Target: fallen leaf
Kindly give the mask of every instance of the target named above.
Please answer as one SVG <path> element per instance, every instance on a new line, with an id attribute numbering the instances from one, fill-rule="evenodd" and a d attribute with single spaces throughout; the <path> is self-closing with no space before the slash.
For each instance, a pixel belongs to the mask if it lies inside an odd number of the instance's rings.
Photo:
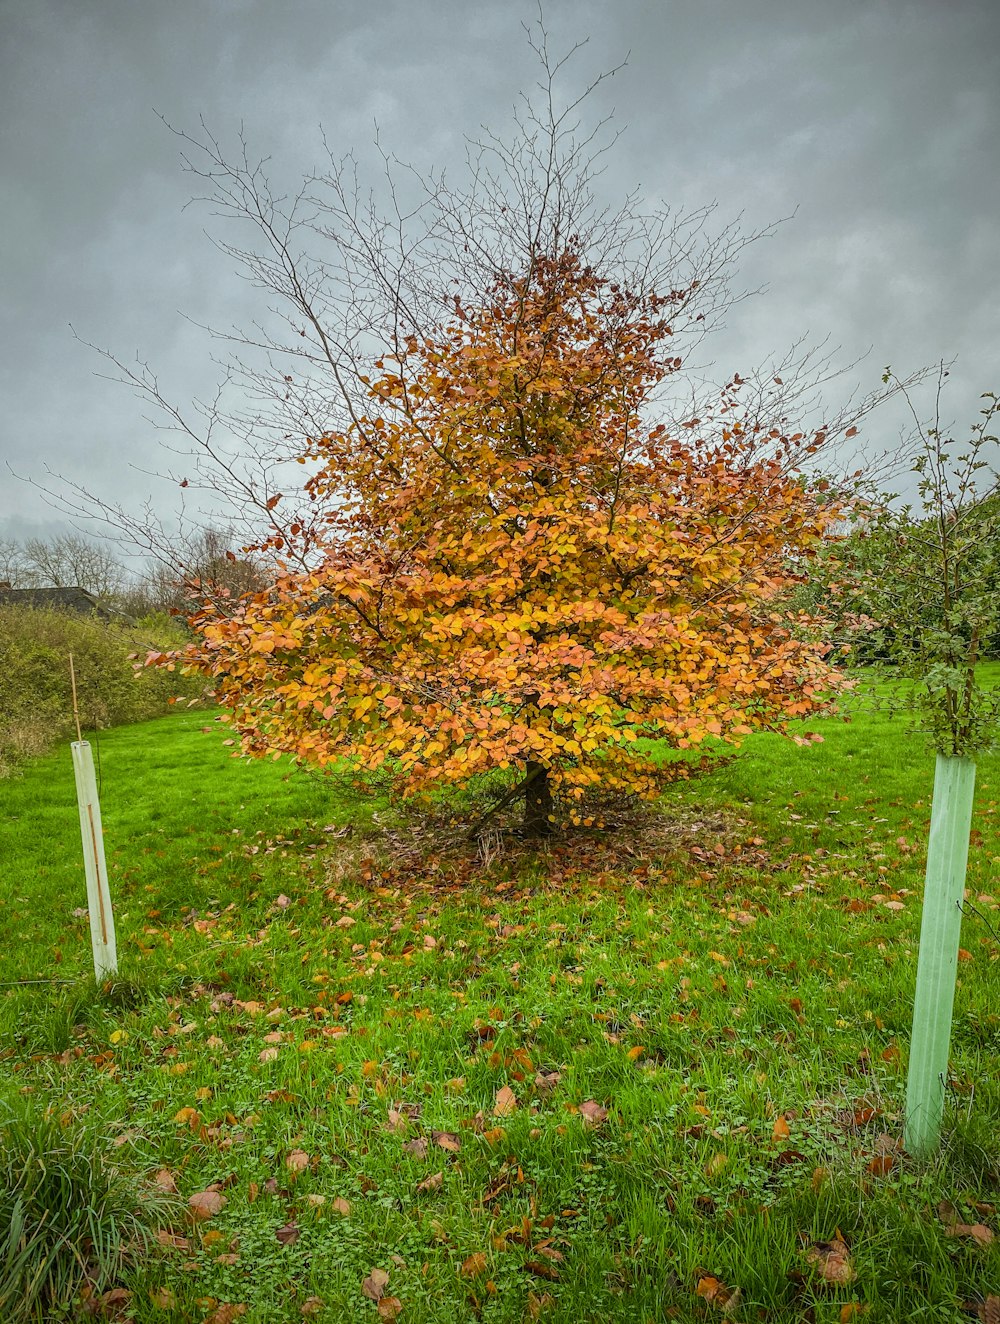
<path id="1" fill-rule="evenodd" d="M 416 1187 L 417 1193 L 428 1193 L 440 1188 L 443 1183 L 443 1172 L 436 1172 L 419 1183 Z"/>
<path id="2" fill-rule="evenodd" d="M 300 1307 L 300 1313 L 307 1318 L 318 1314 L 325 1308 L 325 1303 L 322 1298 L 314 1295 L 307 1298 Z"/>
<path id="3" fill-rule="evenodd" d="M 981 1246 L 989 1246 L 994 1239 L 994 1234 L 990 1228 L 980 1223 L 973 1225 L 955 1223 L 945 1229 L 945 1235 L 952 1237 L 970 1238 Z"/>
<path id="4" fill-rule="evenodd" d="M 877 1155 L 870 1160 L 866 1166 L 866 1171 L 876 1176 L 886 1176 L 892 1169 L 895 1163 L 895 1157 L 891 1154 Z"/>
<path id="5" fill-rule="evenodd" d="M 386 1296 L 378 1300 L 377 1305 L 377 1312 L 380 1318 L 384 1320 L 394 1320 L 398 1317 L 402 1310 L 402 1302 L 397 1296 Z"/>
<path id="6" fill-rule="evenodd" d="M 299 1173 L 305 1170 L 309 1165 L 309 1157 L 307 1153 L 300 1149 L 295 1149 L 288 1154 L 285 1160 L 285 1166 L 292 1173 Z"/>
<path id="7" fill-rule="evenodd" d="M 258 1060 L 262 1063 L 273 1061 L 278 1057 L 279 1050 L 275 1047 L 269 1047 L 262 1050 L 258 1056 Z"/>
<path id="8" fill-rule="evenodd" d="M 294 1221 L 292 1221 L 276 1230 L 275 1236 L 281 1245 L 294 1245 L 301 1235 L 300 1230 Z"/>
<path id="9" fill-rule="evenodd" d="M 806 1259 L 815 1267 L 821 1278 L 830 1283 L 841 1284 L 852 1282 L 856 1279 L 856 1272 L 851 1264 L 848 1247 L 842 1240 L 838 1239 L 830 1242 L 818 1243 L 807 1252 Z"/>
<path id="10" fill-rule="evenodd" d="M 583 1120 L 585 1127 L 598 1127 L 605 1121 L 608 1115 L 608 1109 L 592 1100 L 587 1100 L 579 1106 L 579 1113 Z"/>
<path id="11" fill-rule="evenodd" d="M 363 1294 L 368 1298 L 377 1302 L 384 1296 L 389 1279 L 389 1273 L 379 1268 L 373 1268 L 367 1277 L 363 1280 L 362 1287 Z"/>
<path id="12" fill-rule="evenodd" d="M 154 1307 L 161 1310 L 174 1310 L 177 1304 L 176 1296 L 172 1289 L 165 1287 L 153 1290 L 150 1294 L 150 1298 Z"/>
<path id="13" fill-rule="evenodd" d="M 772 1141 L 788 1139 L 790 1135 L 790 1129 L 787 1121 L 783 1114 L 779 1116 L 775 1121 L 772 1130 Z"/>
<path id="14" fill-rule="evenodd" d="M 487 1258 L 483 1252 L 476 1252 L 468 1257 L 461 1265 L 460 1274 L 466 1278 L 482 1277 L 487 1272 Z"/>
<path id="15" fill-rule="evenodd" d="M 699 1279 L 696 1289 L 696 1295 L 726 1312 L 735 1310 L 739 1303 L 741 1289 L 729 1287 L 715 1277 L 705 1276 Z"/>
<path id="16" fill-rule="evenodd" d="M 426 1158 L 428 1151 L 429 1143 L 427 1137 L 418 1137 L 404 1144 L 403 1151 L 421 1159 Z"/>
<path id="17" fill-rule="evenodd" d="M 516 1110 L 518 1103 L 515 1093 L 509 1086 L 504 1086 L 496 1092 L 493 1111 L 495 1116 L 507 1116 Z"/>
<path id="18" fill-rule="evenodd" d="M 162 1228 L 156 1230 L 155 1238 L 158 1244 L 166 1248 L 187 1251 L 190 1247 L 190 1242 L 187 1237 L 170 1232 L 168 1229 Z"/>
<path id="19" fill-rule="evenodd" d="M 1000 1324 L 1000 1296 L 991 1295 L 986 1297 L 983 1302 L 979 1304 L 977 1311 L 978 1317 L 982 1324 Z"/>
<path id="20" fill-rule="evenodd" d="M 558 1280 L 560 1276 L 559 1271 L 549 1264 L 543 1263 L 540 1261 L 527 1261 L 523 1266 L 526 1271 L 531 1273 L 536 1276 L 549 1281 L 554 1281 Z"/>
<path id="21" fill-rule="evenodd" d="M 350 1201 L 342 1197 L 335 1197 L 331 1203 L 331 1210 L 340 1215 L 346 1217 L 350 1215 L 352 1207 Z"/>
<path id="22" fill-rule="evenodd" d="M 460 1151 L 461 1147 L 461 1143 L 460 1139 L 456 1134 L 447 1132 L 433 1131 L 431 1134 L 434 1143 L 447 1152 L 456 1153 Z"/>
<path id="23" fill-rule="evenodd" d="M 287 908 L 291 903 L 290 898 L 284 894 L 280 894 L 276 899 L 274 904 L 280 908 L 283 909 Z"/>
<path id="24" fill-rule="evenodd" d="M 560 1072 L 556 1070 L 550 1071 L 540 1071 L 536 1073 L 534 1084 L 538 1092 L 544 1095 L 552 1092 L 558 1085 L 561 1081 L 562 1077 Z"/>
<path id="25" fill-rule="evenodd" d="M 230 1324 L 247 1313 L 247 1306 L 243 1304 L 236 1304 L 222 1303 L 205 1319 L 204 1324 Z"/>
<path id="26" fill-rule="evenodd" d="M 188 1202 L 192 1217 L 197 1221 L 205 1221 L 217 1215 L 226 1204 L 226 1197 L 216 1190 L 206 1190 L 190 1195 Z"/>
<path id="27" fill-rule="evenodd" d="M 154 1180 L 154 1184 L 161 1192 L 172 1194 L 176 1194 L 178 1190 L 174 1177 L 170 1170 L 165 1168 L 159 1170 L 155 1175 Z"/>

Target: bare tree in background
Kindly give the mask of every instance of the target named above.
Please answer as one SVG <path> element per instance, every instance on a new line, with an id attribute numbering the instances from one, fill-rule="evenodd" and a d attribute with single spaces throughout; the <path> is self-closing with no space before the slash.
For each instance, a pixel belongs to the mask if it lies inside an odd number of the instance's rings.
<path id="1" fill-rule="evenodd" d="M 20 547 L 23 587 L 79 587 L 102 599 L 111 598 L 125 587 L 128 577 L 126 570 L 106 544 L 88 539 L 78 534 L 63 534 L 47 540 L 38 538 L 27 539 Z"/>
<path id="2" fill-rule="evenodd" d="M 12 588 L 21 588 L 30 587 L 28 581 L 28 572 L 21 546 L 14 540 L 3 538 L 0 542 L 0 585 L 5 585 Z"/>
<path id="3" fill-rule="evenodd" d="M 328 513 L 307 496 L 300 467 L 306 438 L 354 427 L 359 446 L 379 447 L 379 435 L 360 422 L 370 406 L 369 379 L 376 358 L 392 358 L 408 383 L 410 346 L 435 338 L 460 306 L 483 306 L 499 282 L 508 286 L 541 259 L 574 243 L 595 272 L 642 297 L 653 291 L 671 294 L 671 333 L 679 370 L 668 374 L 655 404 L 657 420 L 668 427 L 697 426 L 721 391 L 694 358 L 707 334 L 722 325 L 726 312 L 751 292 L 732 289 L 731 274 L 746 245 L 774 234 L 775 225 L 747 234 L 738 223 L 716 226 L 714 204 L 685 212 L 665 207 L 643 210 L 635 192 L 612 208 L 601 204 L 594 187 L 617 136 L 606 119 L 581 132 L 581 103 L 622 68 L 610 69 L 560 106 L 556 87 L 580 43 L 558 60 L 551 55 L 542 18 L 527 36 L 541 68 L 537 97 L 522 97 L 509 142 L 487 130 L 467 143 L 465 187 L 446 185 L 443 174 L 421 174 L 380 149 L 384 171 L 377 191 L 360 184 L 356 160 L 326 147 L 327 163 L 290 197 L 272 189 L 266 162 L 254 159 L 244 139 L 232 154 L 204 126 L 196 137 L 180 131 L 183 161 L 215 214 L 235 233 L 216 245 L 269 300 L 266 319 L 248 330 L 208 331 L 227 350 L 223 378 L 213 399 L 184 408 L 168 398 L 148 363 L 129 364 L 101 349 L 114 374 L 152 408 L 169 459 L 160 475 L 181 500 L 178 526 L 167 525 L 151 504 L 137 514 L 65 479 L 49 494 L 64 511 L 102 521 L 185 582 L 194 576 L 183 556 L 201 524 L 223 520 L 243 547 L 305 569 L 321 558 Z M 788 418 L 825 430 L 825 465 L 829 467 L 836 437 L 851 437 L 867 412 L 899 389 L 896 382 L 823 415 L 822 387 L 841 372 L 832 368 L 832 355 L 796 342 L 789 351 L 729 385 L 740 391 L 742 424 L 759 436 L 762 451 Z M 854 447 L 842 450 L 844 473 L 852 468 Z"/>

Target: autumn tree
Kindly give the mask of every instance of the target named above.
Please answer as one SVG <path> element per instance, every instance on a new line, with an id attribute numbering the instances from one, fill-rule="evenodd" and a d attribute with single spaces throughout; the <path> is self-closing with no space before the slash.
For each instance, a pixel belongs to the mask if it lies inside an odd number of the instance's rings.
<path id="1" fill-rule="evenodd" d="M 727 741 L 819 711 L 834 682 L 809 621 L 789 607 L 787 595 L 846 496 L 816 476 L 839 468 L 835 450 L 876 398 L 815 418 L 828 361 L 795 348 L 779 362 L 712 386 L 690 356 L 736 301 L 729 277 L 742 248 L 774 227 L 746 236 L 736 224 L 712 230 L 714 208 L 642 210 L 635 194 L 609 209 L 594 192 L 602 156 L 616 140 L 580 131 L 579 106 L 612 72 L 560 108 L 556 85 L 568 58 L 552 60 L 541 25 L 530 37 L 543 69 L 539 97 L 524 100 L 510 140 L 488 133 L 470 144 L 468 185 L 458 189 L 385 158 L 382 200 L 359 185 L 354 158 L 335 158 L 286 200 L 242 142 L 234 157 L 209 133 L 183 138 L 187 162 L 217 214 L 252 235 L 218 244 L 272 300 L 270 317 L 248 333 L 223 333 L 234 348 L 218 399 L 190 413 L 166 399 L 152 370 L 112 359 L 125 383 L 162 411 L 177 440 L 166 477 L 187 500 L 197 493 L 229 506 L 245 546 L 280 562 L 271 585 L 237 603 L 209 602 L 191 618 L 199 638 L 181 661 L 211 676 L 250 754 L 289 752 L 323 767 L 344 759 L 360 773 L 390 775 L 401 792 L 507 777 L 507 796 L 524 795 L 528 831 L 546 831 L 558 796 L 579 816 L 588 789 L 602 787 L 651 796 L 710 737 Z M 159 536 L 154 518 L 137 519 L 72 486 L 69 496 L 152 544 Z M 681 753 L 665 764 L 651 751 L 650 740 Z"/>
<path id="2" fill-rule="evenodd" d="M 840 509 L 825 482 L 810 482 L 804 467 L 826 436 L 767 428 L 742 407 L 740 378 L 727 384 L 713 413 L 676 431 L 641 421 L 654 389 L 682 366 L 672 347 L 671 313 L 692 292 L 637 293 L 596 274 L 573 243 L 497 280 L 489 303 L 474 308 L 457 301 L 438 339 L 410 339 L 397 358 L 376 360 L 378 375 L 367 382 L 369 406 L 348 428 L 312 438 L 305 458 L 319 462 L 308 489 L 323 512 L 322 560 L 306 571 L 286 569 L 272 591 L 255 595 L 232 614 L 206 608 L 184 663 L 209 674 L 251 753 L 286 751 L 323 766 L 343 757 L 367 772 L 390 768 L 404 793 L 435 784 L 463 783 L 499 769 L 518 773 L 528 833 L 547 832 L 558 796 L 572 805 L 595 787 L 651 795 L 691 765 L 662 759 L 650 742 L 686 751 L 713 737 L 734 743 L 753 729 L 785 730 L 790 721 L 823 710 L 835 681 L 808 620 L 781 611 L 782 597 Z"/>

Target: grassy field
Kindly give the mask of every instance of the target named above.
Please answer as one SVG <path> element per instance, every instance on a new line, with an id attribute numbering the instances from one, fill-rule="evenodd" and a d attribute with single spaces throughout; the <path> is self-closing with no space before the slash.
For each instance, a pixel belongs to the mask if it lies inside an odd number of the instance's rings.
<path id="1" fill-rule="evenodd" d="M 178 1217 L 157 1248 L 126 1269 L 105 1314 L 135 1321 L 509 1321 L 955 1321 L 999 1317 L 981 1303 L 1000 1290 L 998 1187 L 1000 1180 L 1000 1003 L 999 760 L 981 761 L 963 945 L 945 1145 L 940 1161 L 918 1167 L 898 1151 L 933 758 L 900 722 L 874 716 L 820 724 L 826 743 L 804 749 L 768 736 L 753 739 L 739 761 L 666 797 L 660 824 L 608 843 L 595 836 L 478 866 L 459 855 L 396 859 L 378 848 L 378 806 L 280 763 L 234 761 L 212 716 L 191 712 L 101 735 L 102 806 L 121 957 L 121 980 L 100 991 L 87 981 L 90 944 L 69 749 L 0 784 L 0 1074 L 8 1093 L 98 1125 L 116 1156 L 208 1217 Z"/>

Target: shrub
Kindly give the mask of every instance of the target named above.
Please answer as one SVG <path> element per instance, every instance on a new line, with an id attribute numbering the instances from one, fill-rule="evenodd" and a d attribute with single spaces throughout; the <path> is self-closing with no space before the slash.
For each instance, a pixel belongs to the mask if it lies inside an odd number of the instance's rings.
<path id="1" fill-rule="evenodd" d="M 53 609 L 7 604 L 0 606 L 0 777 L 7 776 L 22 759 L 42 753 L 74 730 L 68 656 L 73 653 L 82 726 L 89 730 L 154 717 L 166 711 L 171 696 L 198 696 L 203 686 L 192 680 L 151 668 L 136 674 L 129 655 L 154 647 L 175 646 L 184 639 L 179 626 L 159 620 L 148 628 L 108 622 L 96 616 L 83 616 Z"/>
<path id="2" fill-rule="evenodd" d="M 0 1317 L 8 1324 L 24 1324 L 64 1317 L 85 1286 L 95 1295 L 114 1284 L 129 1258 L 149 1243 L 151 1229 L 167 1215 L 176 1203 L 144 1183 L 114 1158 L 102 1133 L 102 1122 L 59 1117 L 50 1109 L 42 1111 L 28 1099 L 0 1100 Z"/>

